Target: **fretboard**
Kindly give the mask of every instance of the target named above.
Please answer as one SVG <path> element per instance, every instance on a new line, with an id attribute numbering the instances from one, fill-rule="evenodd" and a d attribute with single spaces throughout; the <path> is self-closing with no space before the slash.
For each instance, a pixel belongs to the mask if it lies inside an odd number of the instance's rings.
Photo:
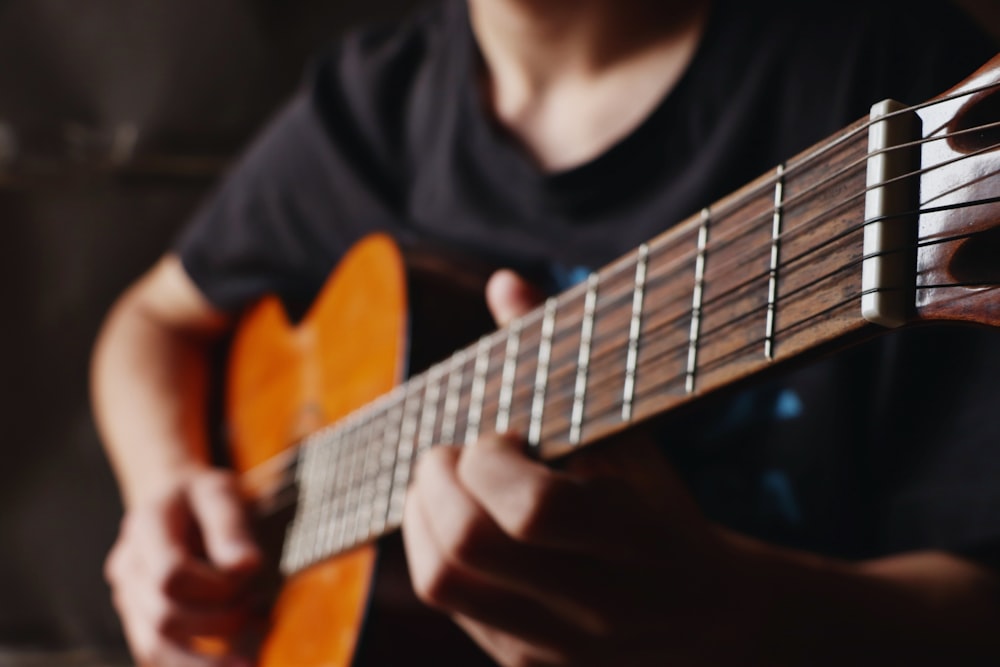
<path id="1" fill-rule="evenodd" d="M 528 314 L 416 376 L 387 395 L 307 439 L 299 449 L 298 508 L 285 545 L 282 568 L 287 574 L 382 535 L 400 526 L 406 491 L 416 458 L 435 444 L 468 445 L 487 432 L 510 431 L 522 434 L 544 459 L 562 455 L 813 349 L 871 326 L 861 315 L 868 135 L 861 121 L 835 139 L 792 160 L 653 239 Z"/>

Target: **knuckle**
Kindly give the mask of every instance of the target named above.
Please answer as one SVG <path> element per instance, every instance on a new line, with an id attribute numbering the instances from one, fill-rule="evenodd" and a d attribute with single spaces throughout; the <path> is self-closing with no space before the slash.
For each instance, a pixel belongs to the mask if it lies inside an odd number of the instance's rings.
<path id="1" fill-rule="evenodd" d="M 477 521 L 474 516 L 448 524 L 441 538 L 440 546 L 446 557 L 453 562 L 471 565 L 481 562 L 488 553 L 488 541 L 485 528 L 482 521 Z"/>
<path id="2" fill-rule="evenodd" d="M 229 471 L 221 469 L 210 469 L 196 476 L 191 483 L 191 491 L 196 493 L 200 492 L 213 495 L 229 496 L 237 490 L 237 483 L 235 475 Z"/>
<path id="3" fill-rule="evenodd" d="M 512 512 L 509 520 L 508 531 L 516 540 L 524 542 L 534 542 L 542 539 L 551 532 L 552 526 L 557 523 L 562 513 L 561 507 L 565 506 L 566 494 L 563 486 L 555 483 L 538 484 L 526 490 L 523 501 Z"/>
<path id="4" fill-rule="evenodd" d="M 416 464 L 415 475 L 415 480 L 436 480 L 446 476 L 447 469 L 454 466 L 459 454 L 455 448 L 445 446 L 431 448 L 419 457 Z"/>
<path id="5" fill-rule="evenodd" d="M 458 571 L 443 559 L 439 559 L 434 566 L 421 575 L 415 577 L 413 583 L 415 592 L 418 598 L 426 604 L 436 608 L 447 608 L 455 598 L 455 596 L 461 587 L 459 580 Z"/>
<path id="6" fill-rule="evenodd" d="M 173 632 L 176 626 L 177 618 L 175 611 L 171 605 L 164 603 L 160 603 L 152 612 L 149 618 L 149 622 L 154 634 L 159 640 L 163 640 Z"/>
<path id="7" fill-rule="evenodd" d="M 161 566 L 152 574 L 152 583 L 156 591 L 163 596 L 170 598 L 175 597 L 183 587 L 185 575 L 182 561 L 174 558 L 170 558 L 165 560 Z"/>

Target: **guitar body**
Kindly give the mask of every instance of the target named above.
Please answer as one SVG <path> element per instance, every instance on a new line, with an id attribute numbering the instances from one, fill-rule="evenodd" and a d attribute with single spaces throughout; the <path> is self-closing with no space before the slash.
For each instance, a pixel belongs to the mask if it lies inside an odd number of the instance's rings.
<path id="1" fill-rule="evenodd" d="M 226 408 L 232 459 L 260 516 L 294 516 L 282 569 L 296 573 L 279 583 L 258 654 L 261 667 L 346 667 L 359 664 L 394 665 L 426 657 L 442 664 L 491 664 L 441 615 L 425 629 L 405 576 L 396 576 L 387 589 L 372 582 L 392 558 L 377 556 L 371 540 L 400 526 L 405 491 L 416 455 L 435 444 L 471 441 L 489 429 L 525 433 L 542 459 L 554 458 L 791 362 L 876 335 L 886 323 L 899 326 L 946 320 L 1000 326 L 1000 230 L 996 119 L 1000 104 L 1000 55 L 958 87 L 920 109 L 925 135 L 913 111 L 885 108 L 681 223 L 505 328 L 481 339 L 393 393 L 394 386 L 493 328 L 482 297 L 488 269 L 455 262 L 439 253 L 403 252 L 385 235 L 368 236 L 346 254 L 302 321 L 292 323 L 278 299 L 265 299 L 244 319 L 233 342 Z M 398 632 L 379 636 L 369 618 L 404 620 Z M 289 523 L 278 521 L 274 537 L 284 543 Z M 379 599 L 389 599 L 398 613 L 382 613 Z M 403 561 L 397 540 L 393 559 Z M 323 428 L 359 411 L 330 430 Z"/>
<path id="2" fill-rule="evenodd" d="M 456 331 L 484 328 L 489 323 L 481 292 L 482 274 L 466 269 L 458 281 L 451 269 L 416 252 L 406 257 L 389 237 L 374 235 L 355 245 L 339 264 L 302 320 L 291 322 L 281 301 L 273 296 L 258 303 L 240 323 L 231 350 L 226 392 L 226 427 L 232 461 L 237 471 L 257 482 L 247 491 L 255 502 L 267 502 L 273 486 L 285 481 L 252 474 L 267 470 L 268 462 L 294 455 L 295 444 L 314 431 L 341 418 L 387 392 L 406 378 L 407 372 L 431 361 L 469 339 Z M 373 584 L 377 558 L 376 548 L 370 544 L 315 565 L 281 582 L 259 650 L 260 667 L 347 667 L 353 663 L 372 596 L 397 598 L 411 595 L 405 573 L 392 572 L 381 596 Z M 432 301 L 429 292 L 467 292 L 472 305 L 446 320 L 448 335 L 436 335 L 425 345 L 411 346 L 410 331 L 441 318 L 432 306 L 463 302 L 455 293 Z M 391 545 L 384 569 L 402 569 L 398 545 Z M 385 646 L 367 652 L 384 656 Z M 283 539 L 282 525 L 273 537 Z M 432 622 L 444 625 L 446 620 L 433 617 Z"/>

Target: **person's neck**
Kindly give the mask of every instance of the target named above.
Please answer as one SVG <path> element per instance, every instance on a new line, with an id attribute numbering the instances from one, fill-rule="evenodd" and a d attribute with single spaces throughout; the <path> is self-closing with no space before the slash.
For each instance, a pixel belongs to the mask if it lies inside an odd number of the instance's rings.
<path id="1" fill-rule="evenodd" d="M 706 0 L 468 0 L 472 27 L 494 88 L 531 94 L 541 91 L 567 78 L 596 78 L 606 71 L 648 50 L 669 47 L 700 21 L 710 3 Z"/>
<path id="2" fill-rule="evenodd" d="M 660 99 L 669 92 L 687 66 L 700 39 L 711 0 L 468 0 L 471 25 L 484 61 L 483 83 L 488 105 L 498 121 L 523 143 L 545 170 L 565 169 L 595 156 L 633 129 Z"/>

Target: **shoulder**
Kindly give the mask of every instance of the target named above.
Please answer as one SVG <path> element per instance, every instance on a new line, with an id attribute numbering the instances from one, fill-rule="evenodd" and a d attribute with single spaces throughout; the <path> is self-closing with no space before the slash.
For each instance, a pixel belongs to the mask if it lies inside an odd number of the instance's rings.
<path id="1" fill-rule="evenodd" d="M 340 149 L 386 161 L 398 160 L 405 149 L 407 129 L 427 88 L 440 86 L 440 78 L 461 36 L 461 0 L 447 0 L 429 4 L 398 20 L 359 27 L 332 42 L 313 61 L 308 74 L 308 94 L 317 117 Z"/>

